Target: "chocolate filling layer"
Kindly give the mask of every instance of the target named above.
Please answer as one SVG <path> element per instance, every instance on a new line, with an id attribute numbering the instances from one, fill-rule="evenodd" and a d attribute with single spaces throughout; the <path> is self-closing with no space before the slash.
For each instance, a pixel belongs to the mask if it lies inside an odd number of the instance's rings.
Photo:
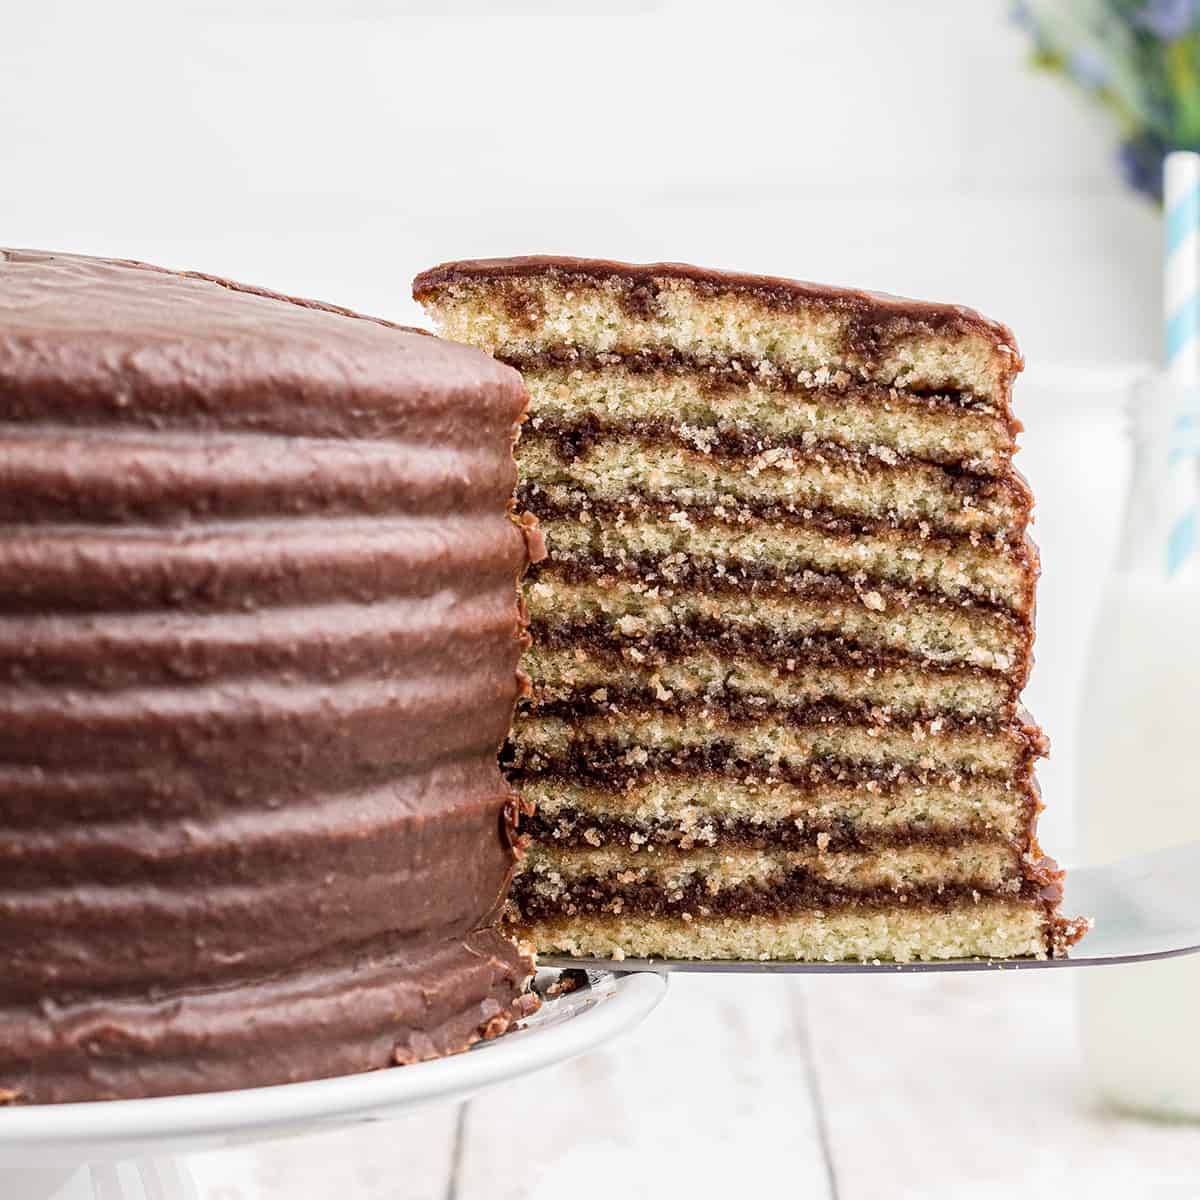
<path id="1" fill-rule="evenodd" d="M 585 649 L 588 659 L 596 659 L 615 673 L 635 666 L 647 671 L 695 652 L 720 653 L 740 664 L 752 659 L 766 666 L 778 666 L 782 676 L 814 666 L 841 669 L 910 669 L 937 678 L 967 675 L 980 677 L 991 676 L 1008 681 L 1011 702 L 1015 703 L 1019 685 L 1007 674 L 967 664 L 938 664 L 911 654 L 865 648 L 832 635 L 812 635 L 787 640 L 768 632 L 759 637 L 712 619 L 670 626 L 636 641 L 637 659 L 626 659 L 621 649 L 626 640 L 618 641 L 609 626 L 582 622 L 550 623 L 535 621 L 529 627 L 536 646 L 552 649 Z"/>
<path id="2" fill-rule="evenodd" d="M 549 556 L 529 569 L 528 579 L 559 578 L 568 583 L 592 582 L 609 577 L 635 580 L 650 588 L 661 585 L 672 588 L 688 585 L 705 594 L 746 593 L 816 599 L 858 600 L 860 595 L 876 591 L 884 603 L 884 611 L 906 606 L 914 598 L 949 609 L 978 609 L 1006 618 L 1014 627 L 1032 636 L 1032 596 L 1037 574 L 1036 552 L 1027 542 L 1028 564 L 1027 582 L 1017 610 L 970 593 L 953 596 L 907 584 L 901 587 L 872 579 L 857 586 L 850 576 L 825 575 L 806 569 L 787 572 L 766 561 L 745 559 L 730 563 L 720 574 L 709 561 L 676 555 L 668 562 L 649 554 L 617 559 L 594 555 L 584 559 L 567 557 L 554 549 L 552 530 Z"/>
<path id="3" fill-rule="evenodd" d="M 741 655 L 799 665 L 807 663 L 864 667 L 907 664 L 928 671 L 974 671 L 998 674 L 1010 681 L 1013 701 L 1027 677 L 1032 661 L 1031 649 L 1032 629 L 1022 630 L 1022 641 L 1008 650 L 1014 657 L 1014 665 L 1008 672 L 993 672 L 989 669 L 961 663 L 940 665 L 915 655 L 863 647 L 828 635 L 791 635 L 765 626 L 752 630 L 726 626 L 715 618 L 696 616 L 633 638 L 619 635 L 610 624 L 591 620 L 566 621 L 552 626 L 540 619 L 530 626 L 536 644 L 557 648 L 582 649 L 589 653 L 617 655 L 632 648 L 647 664 L 666 658 L 675 658 L 692 651 L 715 651 L 735 657 Z M 816 658 L 807 657 L 814 650 Z"/>
<path id="4" fill-rule="evenodd" d="M 1048 887 L 1033 879 L 1025 879 L 1015 891 L 997 892 L 956 884 L 912 888 L 901 891 L 883 887 L 853 890 L 836 887 L 799 869 L 781 877 L 769 887 L 742 884 L 711 893 L 701 881 L 669 893 L 650 883 L 620 883 L 607 879 L 589 878 L 573 881 L 554 897 L 541 895 L 530 875 L 517 875 L 510 897 L 521 921 L 578 916 L 621 915 L 680 918 L 687 914 L 692 918 L 765 916 L 778 917 L 806 911 L 849 908 L 875 910 L 902 905 L 910 909 L 944 910 L 972 906 L 985 896 L 1030 904 L 1046 904 Z"/>
<path id="5" fill-rule="evenodd" d="M 652 773 L 701 774 L 712 772 L 743 778 L 750 774 L 761 779 L 801 782 L 825 780 L 870 781 L 893 779 L 901 774 L 914 775 L 910 768 L 898 763 L 884 768 L 819 755 L 800 764 L 747 759 L 739 755 L 735 743 L 723 741 L 671 750 L 636 748 L 638 762 L 630 764 L 630 748 L 594 739 L 571 742 L 564 752 L 548 759 L 536 751 L 526 755 L 510 741 L 501 752 L 501 765 L 511 771 L 510 779 L 518 778 L 520 773 L 536 774 L 551 773 L 575 780 L 600 780 L 611 786 Z M 1044 745 L 1029 740 L 1020 771 L 1044 752 Z M 983 773 L 963 769 L 956 777 L 992 777 Z M 947 778 L 945 771 L 929 773 L 925 778 Z M 1008 780 L 1009 771 L 995 777 Z"/>
<path id="6" fill-rule="evenodd" d="M 955 547 L 962 549 L 988 545 L 998 549 L 996 538 L 1012 557 L 1028 558 L 1024 540 L 1025 521 L 1010 522 L 1005 530 L 966 533 L 940 522 L 937 516 L 919 519 L 877 518 L 832 508 L 781 504 L 742 498 L 716 505 L 665 500 L 631 486 L 620 503 L 598 498 L 574 483 L 555 484 L 569 494 L 565 497 L 552 495 L 536 482 L 527 480 L 517 488 L 517 500 L 544 519 L 578 518 L 583 512 L 594 517 L 620 518 L 639 517 L 648 514 L 665 519 L 683 511 L 700 528 L 731 523 L 768 522 L 775 526 L 816 529 L 840 540 L 899 530 L 909 531 L 923 549 L 951 553 Z M 938 529 L 939 536 L 929 536 L 929 529 Z"/>
<path id="7" fill-rule="evenodd" d="M 915 846 L 954 848 L 966 839 L 1011 844 L 1011 839 L 998 835 L 981 821 L 952 828 L 912 824 L 896 829 L 867 829 L 849 820 L 793 820 L 758 824 L 748 818 L 720 819 L 701 817 L 686 828 L 676 823 L 627 820 L 566 807 L 546 816 L 539 811 L 521 821 L 521 831 L 536 841 L 558 848 L 590 849 L 607 843 L 650 844 L 681 847 L 717 845 L 759 849 L 811 849 L 815 844 L 824 852 L 864 851 Z M 1027 831 L 1032 832 L 1036 801 L 1026 796 Z"/>
<path id="8" fill-rule="evenodd" d="M 815 399 L 832 396 L 838 399 L 855 398 L 882 405 L 920 406 L 947 414 L 966 412 L 999 417 L 996 406 L 987 398 L 956 390 L 898 389 L 851 379 L 844 373 L 823 383 L 777 370 L 764 372 L 738 359 L 718 361 L 698 358 L 666 346 L 651 346 L 637 352 L 597 351 L 587 347 L 559 345 L 538 349 L 500 349 L 495 357 L 526 374 L 552 369 L 584 370 L 590 372 L 619 371 L 635 375 L 670 375 L 694 377 L 702 391 L 718 393 L 733 387 L 751 384 L 762 390 Z"/>
<path id="9" fill-rule="evenodd" d="M 997 716 L 967 717 L 951 712 L 907 712 L 901 715 L 874 705 L 825 701 L 793 706 L 769 705 L 734 699 L 716 700 L 707 697 L 702 700 L 656 706 L 648 713 L 639 694 L 611 686 L 605 688 L 606 697 L 600 701 L 584 694 L 560 700 L 531 701 L 522 715 L 532 721 L 544 716 L 565 719 L 609 714 L 636 719 L 662 710 L 691 721 L 694 728 L 703 729 L 714 725 L 751 725 L 767 721 L 802 727 L 832 724 L 883 727 L 895 725 L 908 729 L 916 725 L 933 725 L 929 735 L 968 729 L 991 734 L 1003 733 L 1012 723 Z"/>
<path id="10" fill-rule="evenodd" d="M 697 429 L 672 421 L 653 418 L 635 418 L 604 420 L 585 410 L 567 419 L 546 413 L 532 415 L 518 445 L 518 456 L 521 448 L 544 441 L 555 446 L 560 457 L 569 462 L 588 453 L 599 443 L 626 438 L 657 444 L 682 443 L 685 448 L 696 451 L 701 440 L 704 456 L 718 462 L 736 462 L 754 457 L 769 449 L 784 448 L 798 453 L 808 460 L 837 462 L 861 471 L 882 474 L 896 465 L 924 465 L 937 467 L 967 494 L 991 495 L 998 489 L 1010 490 L 1024 497 L 1030 493 L 1020 473 L 1008 467 L 1002 472 L 987 471 L 972 458 L 969 463 L 953 457 L 927 457 L 903 453 L 888 447 L 886 462 L 880 455 L 817 439 L 810 430 L 791 436 L 763 433 L 761 429 L 728 423 L 711 428 L 712 437 L 699 438 Z M 912 401 L 906 398 L 905 402 L 957 410 L 958 404 L 941 405 L 935 400 Z M 878 400 L 880 405 L 895 403 L 886 392 Z M 1009 445 L 995 454 L 1012 454 Z"/>
<path id="11" fill-rule="evenodd" d="M 944 768 L 913 770 L 899 763 L 871 764 L 819 761 L 801 764 L 749 765 L 727 759 L 722 764 L 706 765 L 703 753 L 684 759 L 677 756 L 662 767 L 654 763 L 632 764 L 622 761 L 608 761 L 589 773 L 584 759 L 576 757 L 572 765 L 560 760 L 525 767 L 514 763 L 515 750 L 511 742 L 502 749 L 502 762 L 507 778 L 516 787 L 533 778 L 543 781 L 595 786 L 610 789 L 631 789 L 645 783 L 649 775 L 666 774 L 700 780 L 727 781 L 767 787 L 785 783 L 802 791 L 809 787 L 836 785 L 857 789 L 866 788 L 885 796 L 909 788 L 935 784 L 950 786 L 963 780 L 965 774 Z M 1003 780 L 1023 789 L 1033 788 L 1031 764 L 1013 778 L 1005 776 Z"/>
<path id="12" fill-rule="evenodd" d="M 932 521 L 914 523 L 845 515 L 828 508 L 809 508 L 739 501 L 723 506 L 724 516 L 714 509 L 644 496 L 630 488 L 629 499 L 616 502 L 580 494 L 579 503 L 558 501 L 527 480 L 518 487 L 518 500 L 543 520 L 578 518 L 583 511 L 590 516 L 623 519 L 638 518 L 645 514 L 666 518 L 676 513 L 685 512 L 691 524 L 703 528 L 745 523 L 741 518 L 759 518 L 776 526 L 795 526 L 818 529 L 839 540 L 850 541 L 862 535 L 900 530 L 910 530 L 923 552 L 951 554 L 958 550 L 996 544 L 988 534 L 973 535 L 950 532 L 938 537 L 921 532 L 922 523 L 928 528 Z M 1015 541 L 1003 543 L 1008 556 L 1031 566 L 1034 557 L 1021 528 Z"/>

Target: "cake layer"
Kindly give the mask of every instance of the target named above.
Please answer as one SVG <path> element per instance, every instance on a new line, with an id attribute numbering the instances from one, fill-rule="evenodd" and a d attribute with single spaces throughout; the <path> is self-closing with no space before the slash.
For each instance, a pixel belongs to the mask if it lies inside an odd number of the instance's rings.
<path id="1" fill-rule="evenodd" d="M 237 899 L 236 890 L 266 880 L 282 885 L 323 882 L 328 900 L 335 891 L 372 886 L 411 867 L 411 859 L 424 871 L 441 837 L 450 847 L 502 818 L 510 795 L 481 772 L 473 787 L 443 793 L 440 801 L 404 807 L 416 788 L 403 784 L 322 795 L 285 808 L 265 798 L 234 808 L 214 805 L 204 820 L 197 814 L 181 835 L 177 820 L 155 818 L 88 822 L 44 818 L 37 825 L 6 829 L 0 845 L 0 906 L 18 889 L 23 903 L 43 888 L 48 896 L 63 888 L 93 888 L 120 901 L 125 888 L 140 885 L 149 905 L 186 898 L 196 878 L 203 877 L 206 900 Z M 493 880 L 481 910 L 486 912 L 497 888 Z"/>
<path id="2" fill-rule="evenodd" d="M 878 583 L 1004 607 L 1022 615 L 1032 611 L 1037 556 L 1029 546 L 931 537 L 882 525 L 868 529 L 861 524 L 797 516 L 782 520 L 753 517 L 727 520 L 678 508 L 647 512 L 632 505 L 602 506 L 591 501 L 587 510 L 558 511 L 542 497 L 537 512 L 553 563 L 559 567 L 576 562 L 655 564 L 677 555 L 694 573 L 723 573 L 781 580 L 806 572 L 852 580 L 868 591 Z"/>
<path id="3" fill-rule="evenodd" d="M 774 766 L 796 768 L 811 762 L 920 770 L 946 770 L 1004 778 L 1027 768 L 1032 759 L 1044 752 L 1044 743 L 1035 729 L 1016 721 L 998 728 L 949 725 L 939 718 L 927 723 L 879 725 L 830 720 L 806 725 L 756 720 L 733 720 L 716 710 L 677 707 L 669 710 L 650 707 L 566 718 L 518 713 L 513 736 L 512 765 L 517 768 L 573 767 L 581 761 L 660 765 L 693 756 L 710 766 L 729 760 L 769 770 Z"/>
<path id="4" fill-rule="evenodd" d="M 60 995 L 134 996 L 164 987 L 233 986 L 250 975 L 284 972 L 331 948 L 350 948 L 389 936 L 414 942 L 455 937 L 486 926 L 498 915 L 514 859 L 501 831 L 510 797 L 495 783 L 491 794 L 443 795 L 418 814 L 354 813 L 354 797 L 346 797 L 339 814 L 342 829 L 325 840 L 307 830 L 308 809 L 289 813 L 242 844 L 235 837 L 251 823 L 235 820 L 223 833 L 211 825 L 193 840 L 186 830 L 148 835 L 134 830 L 129 846 L 113 845 L 112 829 L 63 837 L 57 865 L 49 839 L 18 838 L 3 857 L 19 866 L 0 888 L 0 956 L 5 965 L 0 1004 Z"/>
<path id="5" fill-rule="evenodd" d="M 262 752 L 246 759 L 235 773 L 222 761 L 200 754 L 178 762 L 173 772 L 164 772 L 159 765 L 128 767 L 104 761 L 49 769 L 35 763 L 0 763 L 0 798 L 5 836 L 50 830 L 95 831 L 100 838 L 111 825 L 140 824 L 148 837 L 187 824 L 192 838 L 201 841 L 226 821 L 234 823 L 295 809 L 298 829 L 310 819 L 334 820 L 387 806 L 396 814 L 435 816 L 442 798 L 496 792 L 495 747 L 489 743 L 473 756 L 460 752 L 422 764 L 419 760 L 368 762 L 350 748 L 346 755 L 307 755 L 263 741 Z"/>
<path id="6" fill-rule="evenodd" d="M 632 852 L 627 846 L 562 847 L 552 843 L 535 843 L 519 867 L 512 894 L 514 904 L 523 912 L 543 912 L 548 903 L 587 911 L 594 901 L 603 906 L 605 896 L 621 897 L 621 911 L 635 912 L 640 906 L 656 911 L 690 901 L 713 911 L 751 904 L 750 892 L 761 906 L 790 905 L 789 897 L 819 904 L 851 901 L 856 893 L 868 893 L 875 899 L 886 893 L 889 902 L 902 892 L 920 893 L 953 888 L 1010 894 L 1023 891 L 1022 854 L 1020 848 L 993 840 L 961 840 L 951 845 L 916 844 L 836 851 L 818 844 L 795 849 L 731 844 L 685 849 L 651 844 Z"/>
<path id="7" fill-rule="evenodd" d="M 1017 543 L 1022 539 L 1030 508 L 1029 492 L 1015 482 L 993 480 L 909 460 L 887 464 L 880 459 L 839 451 L 772 448 L 747 456 L 731 456 L 719 442 L 706 451 L 618 434 L 578 445 L 563 438 L 525 434 L 516 453 L 525 482 L 518 496 L 535 511 L 578 513 L 597 503 L 603 508 L 636 506 L 671 513 L 681 510 L 733 520 L 763 517 L 786 521 L 818 511 L 831 517 L 871 525 L 905 526 L 924 538 L 930 534 L 1000 536 Z"/>
<path id="8" fill-rule="evenodd" d="M 136 613 L 65 613 L 53 615 L 0 615 L 0 687 L 17 683 L 70 684 L 98 692 L 133 687 L 181 686 L 254 677 L 283 687 L 304 682 L 332 684 L 358 678 L 395 677 L 397 661 L 406 663 L 405 674 L 430 678 L 446 670 L 475 670 L 483 650 L 517 638 L 512 585 L 507 576 L 478 594 L 458 593 L 452 601 L 419 594 L 370 604 L 330 603 L 317 606 L 183 614 L 169 609 Z"/>
<path id="9" fill-rule="evenodd" d="M 774 710 L 796 708 L 832 701 L 879 710 L 882 716 L 948 713 L 972 718 L 1010 714 L 1015 710 L 1016 694 L 1011 682 L 999 673 L 972 668 L 937 667 L 912 659 L 855 660 L 849 653 L 836 654 L 833 647 L 805 651 L 800 656 L 779 660 L 752 650 L 731 654 L 722 646 L 710 647 L 700 642 L 689 651 L 631 655 L 628 650 L 610 649 L 577 640 L 563 644 L 543 636 L 528 652 L 523 663 L 537 684 L 537 703 L 557 704 L 581 697 L 607 703 L 643 705 L 654 700 L 683 703 L 700 701 L 757 708 L 766 716 Z"/>
<path id="10" fill-rule="evenodd" d="M 520 922 L 517 927 L 539 947 L 540 953 L 606 958 L 727 959 L 795 959 L 832 962 L 848 960 L 901 962 L 972 957 L 1046 957 L 1052 946 L 1055 929 L 1043 903 L 1018 899 L 982 898 L 977 901 L 966 899 L 951 907 L 904 904 L 862 906 L 766 915 L 723 915 L 715 918 L 597 914 L 566 916 L 550 915 Z"/>
<path id="11" fill-rule="evenodd" d="M 123 612 L 157 609 L 195 612 L 312 605 L 334 602 L 373 603 L 402 596 L 473 595 L 487 585 L 513 584 L 527 553 L 522 533 L 502 510 L 489 513 L 389 518 L 317 518 L 203 525 L 186 532 L 166 529 L 38 524 L 10 527 L 0 541 L 0 578 L 15 581 L 0 592 L 0 613 Z"/>
<path id="12" fill-rule="evenodd" d="M 512 466 L 484 446 L 435 446 L 363 439 L 292 438 L 287 455 L 279 455 L 274 437 L 253 433 L 109 431 L 57 425 L 23 426 L 0 424 L 0 475 L 6 482 L 0 493 L 0 522 L 177 523 L 185 519 L 236 520 L 260 516 L 429 514 L 441 518 L 452 506 L 463 512 L 500 513 L 512 489 Z"/>
<path id="13" fill-rule="evenodd" d="M 332 766 L 398 764 L 394 751 L 398 738 L 413 738 L 402 764 L 420 766 L 457 753 L 473 757 L 502 743 L 509 724 L 507 711 L 493 707 L 512 699 L 516 686 L 492 663 L 482 663 L 469 673 L 438 679 L 406 677 L 397 663 L 397 679 L 356 680 L 340 685 L 297 687 L 283 683 L 241 679 L 229 685 L 82 693 L 66 688 L 0 687 L 0 762 L 39 766 L 46 770 L 98 766 L 169 768 L 201 761 L 235 769 L 250 754 L 284 769 L 298 758 L 328 755 Z"/>
<path id="14" fill-rule="evenodd" d="M 523 374 L 531 396 L 529 429 L 536 434 L 574 438 L 634 436 L 661 440 L 672 437 L 702 450 L 718 444 L 750 455 L 772 447 L 849 449 L 888 461 L 894 456 L 952 466 L 993 476 L 1008 472 L 1018 425 L 1000 404 L 960 395 L 919 395 L 819 373 L 809 385 L 764 371 L 732 371 L 690 364 L 605 355 L 599 359 L 570 349 L 561 364 L 548 363 L 543 356 L 519 356 L 509 359 Z"/>
<path id="15" fill-rule="evenodd" d="M 379 1069 L 461 1051 L 481 1038 L 500 1034 L 533 998 L 522 994 L 533 963 L 506 938 L 490 929 L 433 942 L 386 940 L 370 945 L 339 948 L 278 975 L 244 979 L 235 985 L 139 997 L 71 999 L 46 1009 L 0 1002 L 0 1080 L 17 1103 L 53 1103 L 193 1093 L 278 1084 Z"/>
<path id="16" fill-rule="evenodd" d="M 783 661 L 803 654 L 806 638 L 837 639 L 853 651 L 909 654 L 942 665 L 963 664 L 1006 673 L 1019 688 L 1030 669 L 1031 627 L 1006 611 L 978 607 L 968 608 L 883 587 L 860 591 L 842 581 L 817 578 L 799 579 L 792 588 L 755 586 L 755 581 L 732 577 L 708 583 L 705 593 L 677 591 L 678 580 L 651 572 L 607 575 L 596 566 L 597 582 L 564 578 L 556 562 L 548 562 L 525 589 L 529 613 L 536 627 L 559 627 L 564 640 L 568 633 L 582 644 L 618 645 L 624 642 L 646 650 L 690 647 L 700 640 L 735 648 L 753 645 Z M 659 568 L 673 577 L 686 563 L 663 563 Z"/>
<path id="17" fill-rule="evenodd" d="M 751 372 L 764 363 L 787 376 L 801 378 L 815 371 L 844 370 L 853 378 L 920 391 L 960 391 L 1003 402 L 1022 361 L 1009 330 L 971 310 L 774 278 L 709 271 L 677 264 L 628 265 L 605 261 L 534 257 L 443 264 L 414 280 L 414 296 L 434 310 L 445 335 L 511 357 L 565 346 L 612 354 L 665 351 L 720 365 L 736 360 Z"/>
<path id="18" fill-rule="evenodd" d="M 686 774 L 664 772 L 612 784 L 551 774 L 533 774 L 520 779 L 521 794 L 535 809 L 522 828 L 549 844 L 626 845 L 635 850 L 649 842 L 670 842 L 682 846 L 734 843 L 793 847 L 801 842 L 835 848 L 895 844 L 925 840 L 944 844 L 963 837 L 1024 843 L 1040 803 L 1030 783 L 974 778 L 948 781 L 902 778 L 884 783 L 826 779 L 800 784 L 710 773 Z"/>

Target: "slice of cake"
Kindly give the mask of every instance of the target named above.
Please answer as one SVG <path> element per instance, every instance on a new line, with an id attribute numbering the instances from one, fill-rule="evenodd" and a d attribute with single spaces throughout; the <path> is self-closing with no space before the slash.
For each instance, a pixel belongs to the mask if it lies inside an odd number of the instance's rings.
<path id="1" fill-rule="evenodd" d="M 527 399 L 518 374 L 478 351 L 384 322 L 203 277 L 68 255 L 0 251 L 0 883 L 0 1101 L 42 1103 L 219 1090 L 363 1071 L 452 1052 L 500 1031 L 529 1005 L 530 958 L 495 928 L 514 864 L 515 803 L 496 763 L 517 696 L 525 637 L 516 586 L 527 559 L 526 534 L 509 512 L 516 474 L 511 445 Z"/>
<path id="2" fill-rule="evenodd" d="M 531 413 L 518 446 L 521 500 L 541 519 L 549 551 L 525 589 L 535 645 L 527 660 L 534 687 L 507 749 L 508 772 L 533 810 L 523 826 L 532 840 L 512 893 L 510 921 L 544 953 L 679 958 L 923 959 L 1060 955 L 1083 928 L 1058 916 L 1061 874 L 1034 839 L 1039 800 L 1032 766 L 1046 742 L 1017 703 L 1031 663 L 1037 554 L 1026 536 L 1032 497 L 1011 463 L 1017 429 L 1008 401 L 1021 358 L 1009 330 L 968 309 L 670 264 L 639 266 L 556 257 L 451 263 L 420 275 L 413 289 L 449 338 L 481 346 L 525 374 Z"/>

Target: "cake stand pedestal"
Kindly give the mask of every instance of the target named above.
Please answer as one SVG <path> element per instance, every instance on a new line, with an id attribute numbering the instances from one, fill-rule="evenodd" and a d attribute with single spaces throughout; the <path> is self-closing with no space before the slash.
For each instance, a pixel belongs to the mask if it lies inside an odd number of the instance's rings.
<path id="1" fill-rule="evenodd" d="M 597 1047 L 639 1024 L 666 995 L 666 976 L 653 972 L 621 973 L 589 969 L 584 985 L 556 998 L 546 998 L 541 1009 L 516 1030 L 450 1058 L 349 1077 L 214 1094 L 64 1105 L 20 1106 L 0 1110 L 0 1200 L 200 1200 L 183 1156 L 402 1117 L 426 1105 L 460 1101 L 491 1087 L 565 1061 Z M 558 971 L 541 971 L 536 984 L 542 992 L 558 978 Z"/>

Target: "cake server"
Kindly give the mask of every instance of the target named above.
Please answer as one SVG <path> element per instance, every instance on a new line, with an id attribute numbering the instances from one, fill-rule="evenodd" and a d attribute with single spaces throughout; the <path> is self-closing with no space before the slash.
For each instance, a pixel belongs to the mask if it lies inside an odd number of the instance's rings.
<path id="1" fill-rule="evenodd" d="M 1062 913 L 1092 917 L 1095 924 L 1068 959 L 963 959 L 904 962 L 873 961 L 831 962 L 735 960 L 706 961 L 627 958 L 617 963 L 612 960 L 539 955 L 539 965 L 550 967 L 603 968 L 625 971 L 687 972 L 833 973 L 958 971 L 1105 966 L 1168 958 L 1200 951 L 1200 841 L 1100 865 L 1067 870 Z"/>

